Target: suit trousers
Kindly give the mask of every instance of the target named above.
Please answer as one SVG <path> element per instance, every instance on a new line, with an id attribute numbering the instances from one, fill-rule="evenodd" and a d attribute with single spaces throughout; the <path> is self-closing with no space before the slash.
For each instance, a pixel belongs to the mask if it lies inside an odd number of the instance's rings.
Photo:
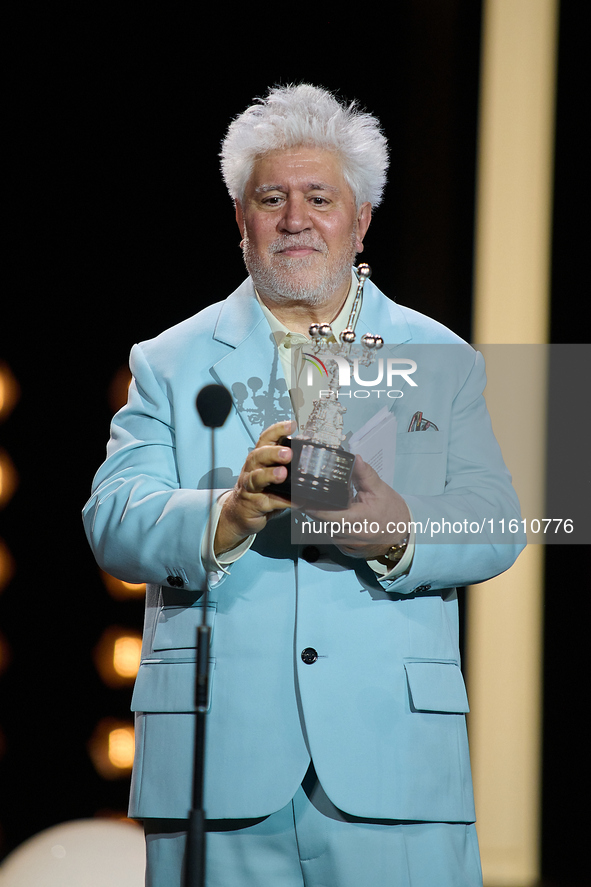
<path id="1" fill-rule="evenodd" d="M 206 841 L 206 887 L 362 887 L 483 887 L 476 830 L 473 823 L 404 822 L 390 820 L 370 820 L 351 816 L 337 809 L 328 798 L 317 779 L 314 769 L 310 767 L 305 779 L 291 802 L 279 811 L 262 819 L 240 820 L 209 820 Z M 186 841 L 186 820 L 144 820 L 147 851 L 146 887 L 181 887 Z"/>

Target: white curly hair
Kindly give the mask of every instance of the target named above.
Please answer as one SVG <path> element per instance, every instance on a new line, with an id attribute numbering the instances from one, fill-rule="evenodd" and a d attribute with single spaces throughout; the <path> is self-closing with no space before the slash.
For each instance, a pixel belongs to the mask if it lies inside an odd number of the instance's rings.
<path id="1" fill-rule="evenodd" d="M 352 189 L 358 208 L 364 202 L 369 201 L 374 209 L 380 204 L 385 185 L 388 162 L 388 145 L 377 118 L 359 109 L 355 100 L 348 105 L 338 101 L 333 94 L 323 88 L 305 84 L 270 88 L 267 96 L 248 108 L 230 124 L 220 152 L 223 178 L 232 199 L 242 201 L 256 159 L 273 150 L 307 145 L 337 152 L 341 160 L 344 177 Z"/>

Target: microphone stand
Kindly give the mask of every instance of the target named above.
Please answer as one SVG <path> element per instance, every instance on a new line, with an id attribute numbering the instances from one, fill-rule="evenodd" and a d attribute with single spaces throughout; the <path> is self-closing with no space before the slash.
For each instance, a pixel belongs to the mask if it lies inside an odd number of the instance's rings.
<path id="1" fill-rule="evenodd" d="M 209 572 L 206 576 L 202 599 L 202 621 L 197 630 L 196 655 L 196 687 L 195 692 L 196 714 L 196 731 L 194 747 L 194 759 L 192 805 L 189 817 L 184 879 L 184 887 L 205 887 L 206 849 L 205 811 L 203 805 L 204 791 L 206 717 L 209 701 L 210 664 L 209 659 L 211 628 L 207 623 L 207 611 L 209 595 Z M 211 428 L 211 473 L 212 480 L 209 492 L 209 515 L 211 516 L 213 505 L 213 482 L 215 467 L 215 428 L 223 425 L 232 406 L 231 396 L 224 386 L 211 384 L 202 389 L 197 396 L 197 409 L 204 425 Z M 207 546 L 211 552 L 211 522 L 209 520 Z"/>

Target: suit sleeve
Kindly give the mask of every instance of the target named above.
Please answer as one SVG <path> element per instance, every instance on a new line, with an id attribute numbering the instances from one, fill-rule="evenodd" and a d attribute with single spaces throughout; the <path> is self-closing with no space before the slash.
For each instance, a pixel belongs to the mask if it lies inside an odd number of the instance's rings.
<path id="1" fill-rule="evenodd" d="M 525 535 L 521 530 L 519 502 L 493 431 L 483 394 L 486 378 L 482 354 L 473 351 L 473 362 L 452 403 L 447 454 L 445 488 L 441 494 L 432 496 L 404 494 L 416 527 L 413 562 L 408 573 L 389 582 L 385 579 L 381 584 L 391 591 L 402 593 L 460 586 L 481 582 L 501 573 L 511 566 L 525 545 Z"/>
<path id="2" fill-rule="evenodd" d="M 180 488 L 175 453 L 175 436 L 171 405 L 163 384 L 158 381 L 140 346 L 136 345 L 131 352 L 130 365 L 133 376 L 127 405 L 113 418 L 106 459 L 94 478 L 91 496 L 83 511 L 85 531 L 98 563 L 105 571 L 125 581 L 150 583 L 195 589 L 202 588 L 206 577 L 200 554 L 209 508 L 209 491 Z"/>

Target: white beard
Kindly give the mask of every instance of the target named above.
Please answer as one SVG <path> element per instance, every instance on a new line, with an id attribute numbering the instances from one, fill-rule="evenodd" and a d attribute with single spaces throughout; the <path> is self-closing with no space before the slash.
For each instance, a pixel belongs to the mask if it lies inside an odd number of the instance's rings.
<path id="1" fill-rule="evenodd" d="M 345 286 L 351 275 L 351 267 L 355 259 L 356 232 L 352 232 L 350 244 L 332 258 L 324 241 L 313 239 L 305 235 L 286 235 L 277 239 L 269 248 L 267 261 L 262 261 L 260 256 L 251 246 L 248 236 L 245 231 L 242 245 L 245 264 L 258 292 L 276 304 L 298 303 L 313 306 L 318 306 L 328 302 L 333 295 Z M 288 244 L 293 247 L 313 246 L 318 252 L 302 258 L 290 258 L 280 253 Z M 321 255 L 325 261 L 319 261 Z"/>

